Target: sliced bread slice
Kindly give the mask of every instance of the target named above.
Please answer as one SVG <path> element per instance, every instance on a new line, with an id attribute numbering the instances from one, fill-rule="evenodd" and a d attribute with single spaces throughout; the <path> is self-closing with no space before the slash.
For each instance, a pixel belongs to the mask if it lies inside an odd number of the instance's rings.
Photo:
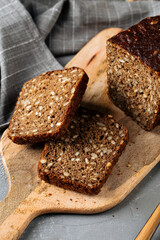
<path id="1" fill-rule="evenodd" d="M 101 115 L 94 112 L 89 112 L 88 110 L 79 108 L 64 136 L 53 142 L 46 143 L 38 165 L 39 177 L 45 181 L 61 187 L 83 193 L 96 194 L 99 192 L 102 186 L 106 181 L 114 166 L 126 145 L 128 141 L 128 132 L 126 128 L 114 120 L 112 116 Z"/>
<path id="2" fill-rule="evenodd" d="M 88 78 L 85 72 L 81 68 L 71 67 L 73 68 L 62 70 L 52 71 L 44 73 L 37 77 L 32 79 L 24 84 L 19 96 L 12 118 L 10 122 L 8 135 L 10 139 L 14 142 L 19 144 L 30 143 L 35 143 L 49 140 L 58 138 L 64 134 L 81 101 L 83 95 L 87 86 Z"/>

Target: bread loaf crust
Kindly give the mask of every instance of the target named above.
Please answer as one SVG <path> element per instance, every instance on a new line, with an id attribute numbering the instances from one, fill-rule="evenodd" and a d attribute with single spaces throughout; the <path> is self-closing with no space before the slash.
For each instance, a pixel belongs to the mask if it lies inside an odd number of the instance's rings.
<path id="1" fill-rule="evenodd" d="M 145 18 L 137 24 L 122 32 L 114 36 L 108 40 L 110 42 L 116 44 L 120 46 L 126 50 L 131 54 L 134 56 L 139 58 L 143 64 L 145 64 L 158 74 L 156 75 L 160 76 L 160 15 L 158 16 Z"/>

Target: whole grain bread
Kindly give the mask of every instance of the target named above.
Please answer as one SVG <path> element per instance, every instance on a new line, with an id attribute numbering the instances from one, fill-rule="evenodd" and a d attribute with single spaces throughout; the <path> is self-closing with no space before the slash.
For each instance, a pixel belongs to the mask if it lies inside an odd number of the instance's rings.
<path id="1" fill-rule="evenodd" d="M 81 107 L 77 112 L 65 134 L 65 135 L 55 141 L 51 141 L 45 144 L 45 146 L 38 165 L 39 176 L 42 180 L 61 187 L 83 193 L 93 194 L 97 194 L 100 190 L 102 186 L 106 181 L 114 166 L 126 145 L 128 141 L 128 132 L 125 127 L 115 121 L 112 116 L 101 115 L 87 110 Z"/>
<path id="2" fill-rule="evenodd" d="M 19 95 L 13 115 L 11 119 L 9 127 L 8 136 L 13 142 L 20 144 L 31 143 L 35 143 L 49 140 L 58 138 L 64 134 L 81 101 L 83 95 L 87 86 L 88 78 L 85 72 L 81 68 L 71 67 L 73 68 L 62 70 L 52 71 L 44 73 L 37 77 L 32 79 L 24 84 L 23 88 Z"/>
<path id="3" fill-rule="evenodd" d="M 156 16 L 154 17 L 150 17 L 143 20 L 137 24 L 111 38 L 107 42 L 107 52 L 108 70 L 107 70 L 109 89 L 109 94 L 112 101 L 128 115 L 132 117 L 140 126 L 146 130 L 151 130 L 159 122 L 160 116 L 160 45 L 160 16 Z"/>

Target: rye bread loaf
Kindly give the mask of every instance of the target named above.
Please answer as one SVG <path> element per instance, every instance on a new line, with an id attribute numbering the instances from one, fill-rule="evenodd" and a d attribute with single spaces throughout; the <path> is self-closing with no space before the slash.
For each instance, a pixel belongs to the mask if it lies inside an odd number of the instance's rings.
<path id="1" fill-rule="evenodd" d="M 53 141 L 46 143 L 38 165 L 39 177 L 46 182 L 68 189 L 83 193 L 96 194 L 98 193 L 105 182 L 126 145 L 128 140 L 128 132 L 126 128 L 114 120 L 112 116 L 101 115 L 94 112 L 90 112 L 86 109 L 80 108 L 77 112 L 65 134 L 65 135 L 53 142 Z"/>
<path id="2" fill-rule="evenodd" d="M 73 68 L 62 70 L 52 71 L 44 73 L 37 77 L 32 79 L 25 83 L 20 94 L 12 117 L 10 122 L 8 135 L 10 139 L 14 142 L 19 144 L 30 143 L 36 143 L 49 140 L 58 138 L 64 134 L 81 101 L 83 95 L 87 86 L 88 78 L 85 72 L 81 68 L 71 67 Z"/>
<path id="3" fill-rule="evenodd" d="M 150 17 L 143 20 L 137 24 L 111 38 L 107 42 L 107 52 L 108 70 L 107 70 L 109 89 L 109 94 L 112 101 L 128 115 L 132 117 L 140 126 L 146 130 L 150 130 L 159 122 L 160 116 L 160 16 L 153 17 Z"/>

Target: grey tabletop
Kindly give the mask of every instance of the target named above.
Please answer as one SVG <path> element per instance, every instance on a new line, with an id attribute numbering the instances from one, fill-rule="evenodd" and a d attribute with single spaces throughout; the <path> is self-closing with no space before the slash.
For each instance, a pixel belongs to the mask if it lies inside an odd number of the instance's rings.
<path id="1" fill-rule="evenodd" d="M 135 239 L 135 238 L 146 222 L 160 201 L 160 162 L 141 182 L 129 195 L 128 197 L 115 207 L 105 212 L 97 214 L 91 215 L 62 214 L 48 214 L 40 216 L 33 220 L 22 235 L 20 239 L 23 240 L 79 240 L 98 240 L 96 239 L 105 240 L 131 240 Z M 8 184 L 6 175 L 3 166 L 1 159 L 0 161 L 0 201 L 5 197 L 8 191 Z M 160 226 L 156 231 L 151 240 L 160 240 Z M 58 60 L 64 65 L 71 58 L 70 56 L 65 58 L 59 58 Z M 2 134 L 3 130 L 1 130 L 0 134 Z"/>

